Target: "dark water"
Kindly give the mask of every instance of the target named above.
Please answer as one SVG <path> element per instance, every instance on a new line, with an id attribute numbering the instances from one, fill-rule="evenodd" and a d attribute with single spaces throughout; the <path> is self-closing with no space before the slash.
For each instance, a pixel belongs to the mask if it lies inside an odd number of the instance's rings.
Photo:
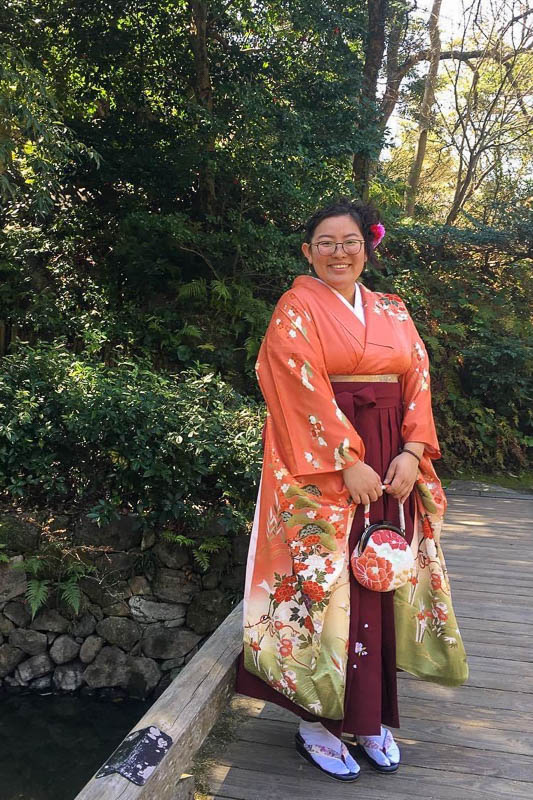
<path id="1" fill-rule="evenodd" d="M 84 785 L 146 711 L 151 703 L 132 700 L 117 702 L 103 702 L 87 697 L 14 695 L 0 698 L 0 800 L 72 800 Z"/>

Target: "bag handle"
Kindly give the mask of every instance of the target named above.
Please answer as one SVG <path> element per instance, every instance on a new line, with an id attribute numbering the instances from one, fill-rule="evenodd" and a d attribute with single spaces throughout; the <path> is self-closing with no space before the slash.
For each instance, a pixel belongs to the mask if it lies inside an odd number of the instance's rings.
<path id="1" fill-rule="evenodd" d="M 405 534 L 405 522 L 404 505 L 398 500 L 399 512 L 399 516 L 400 528 L 403 534 Z M 370 504 L 365 504 L 364 509 L 364 521 L 365 529 L 370 526 Z"/>

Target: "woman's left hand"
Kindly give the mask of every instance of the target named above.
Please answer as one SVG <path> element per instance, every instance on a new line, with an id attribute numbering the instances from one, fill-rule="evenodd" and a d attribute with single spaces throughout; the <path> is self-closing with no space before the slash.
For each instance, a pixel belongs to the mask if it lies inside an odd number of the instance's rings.
<path id="1" fill-rule="evenodd" d="M 383 483 L 386 484 L 385 492 L 398 499 L 400 503 L 404 503 L 410 495 L 416 480 L 418 472 L 418 463 L 416 459 L 408 453 L 400 453 L 391 461 L 385 477 Z"/>

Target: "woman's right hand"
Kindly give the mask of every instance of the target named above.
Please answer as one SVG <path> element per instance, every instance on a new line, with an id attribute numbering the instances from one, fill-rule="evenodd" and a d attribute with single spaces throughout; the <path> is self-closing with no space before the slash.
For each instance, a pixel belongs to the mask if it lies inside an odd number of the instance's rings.
<path id="1" fill-rule="evenodd" d="M 361 503 L 365 505 L 377 500 L 383 494 L 381 477 L 368 465 L 362 461 L 358 461 L 353 465 L 343 470 L 343 476 L 344 482 L 354 502 L 357 504 Z"/>

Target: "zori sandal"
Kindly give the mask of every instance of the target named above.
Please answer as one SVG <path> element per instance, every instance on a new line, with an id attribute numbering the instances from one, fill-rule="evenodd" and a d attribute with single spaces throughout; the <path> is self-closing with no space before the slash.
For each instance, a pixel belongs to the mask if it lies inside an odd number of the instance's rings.
<path id="1" fill-rule="evenodd" d="M 392 773 L 398 770 L 400 762 L 400 752 L 391 732 L 387 729 L 382 727 L 380 736 L 357 736 L 357 748 L 350 748 L 353 755 L 357 755 L 362 754 L 369 764 L 377 771 L 383 773 Z"/>
<path id="2" fill-rule="evenodd" d="M 360 771 L 341 774 L 336 774 L 324 768 L 313 758 L 313 754 L 319 756 L 323 756 L 341 761 L 346 766 L 345 760 L 346 756 L 350 756 L 345 744 L 341 742 L 341 754 L 328 747 L 320 745 L 311 745 L 306 742 L 300 733 L 295 733 L 295 744 L 297 752 L 305 759 L 315 767 L 334 779 L 346 782 L 352 782 L 359 778 Z"/>

